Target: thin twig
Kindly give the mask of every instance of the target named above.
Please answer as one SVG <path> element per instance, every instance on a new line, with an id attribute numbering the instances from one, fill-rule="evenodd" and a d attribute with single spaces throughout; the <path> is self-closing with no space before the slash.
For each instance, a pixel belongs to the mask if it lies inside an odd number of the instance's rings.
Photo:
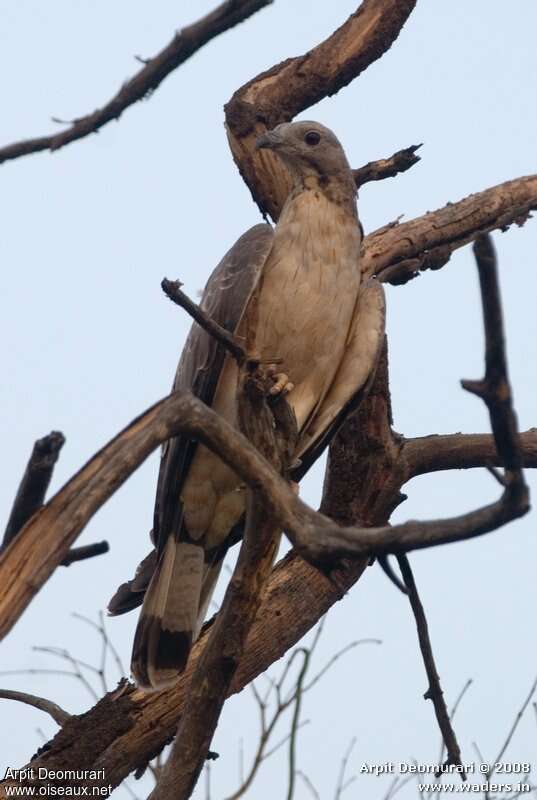
<path id="1" fill-rule="evenodd" d="M 457 765 L 462 765 L 460 749 L 448 713 L 434 659 L 425 612 L 420 599 L 408 558 L 404 555 L 399 555 L 398 560 L 412 609 L 415 618 L 420 648 L 429 684 L 428 690 L 423 697 L 432 701 L 438 723 L 446 748 L 448 756 L 448 764 Z M 463 781 L 468 780 L 464 768 L 460 773 Z"/>
<path id="2" fill-rule="evenodd" d="M 467 691 L 473 683 L 473 679 L 468 679 L 464 685 L 461 691 L 457 697 L 453 705 L 449 714 L 449 718 L 452 723 L 453 720 L 460 703 Z M 438 762 L 439 764 L 443 763 L 445 748 L 445 743 L 443 738 L 442 738 L 439 757 Z"/>
<path id="3" fill-rule="evenodd" d="M 99 634 L 105 643 L 111 654 L 115 662 L 119 674 L 119 678 L 125 677 L 127 673 L 118 652 L 109 636 L 105 625 L 103 612 L 99 610 L 99 625 L 89 618 L 79 613 L 75 612 L 71 613 L 73 617 L 82 621 L 94 628 Z"/>
<path id="4" fill-rule="evenodd" d="M 356 780 L 356 776 L 352 776 L 349 780 L 345 781 L 345 774 L 351 753 L 356 743 L 356 738 L 353 737 L 343 757 L 340 767 L 334 798 L 334 800 L 340 800 L 345 789 Z"/>
<path id="5" fill-rule="evenodd" d="M 491 768 L 487 773 L 487 779 L 490 779 L 493 775 L 495 771 L 494 765 L 502 761 L 502 759 L 506 751 L 510 744 L 520 722 L 531 700 L 537 689 L 537 677 L 536 677 L 525 700 L 516 715 L 512 725 L 505 740 L 496 757 L 491 764 Z"/>
<path id="6" fill-rule="evenodd" d="M 303 656 L 303 662 L 297 679 L 295 696 L 294 709 L 292 717 L 289 741 L 289 755 L 288 778 L 287 800 L 292 800 L 294 793 L 296 774 L 296 754 L 297 734 L 299 727 L 300 716 L 303 694 L 303 685 L 310 661 L 311 651 L 301 647 L 298 652 L 301 652 Z"/>
<path id="7" fill-rule="evenodd" d="M 71 718 L 71 715 L 54 702 L 44 698 L 30 694 L 17 691 L 0 689 L 0 698 L 12 700 L 24 703 L 34 707 L 49 714 L 57 724 L 61 727 Z"/>
<path id="8" fill-rule="evenodd" d="M 277 724 L 285 712 L 297 699 L 297 694 L 303 695 L 311 689 L 338 659 L 360 642 L 352 643 L 334 655 L 313 679 L 305 686 L 305 674 L 302 683 L 295 681 L 293 688 L 284 699 L 283 694 L 283 688 L 290 670 L 297 656 L 302 654 L 307 650 L 310 655 L 308 669 L 311 664 L 311 659 L 316 649 L 327 617 L 323 617 L 317 627 L 311 643 L 307 648 L 295 648 L 287 659 L 279 678 L 276 680 L 265 674 L 262 676 L 268 680 L 269 686 L 266 694 L 262 698 L 253 681 L 250 685 L 260 716 L 260 734 L 256 751 L 250 769 L 239 787 L 227 800 L 237 800 L 244 795 L 251 785 L 261 764 L 281 748 L 293 736 L 293 730 L 281 739 L 271 748 L 267 750 L 268 744 Z M 276 706 L 268 720 L 267 718 L 267 705 L 269 698 L 272 693 L 276 696 Z M 296 733 L 307 724 L 306 720 L 298 723 L 294 735 L 296 740 Z M 370 640 L 361 640 L 365 642 Z"/>
<path id="9" fill-rule="evenodd" d="M 32 649 L 37 652 L 43 652 L 61 658 L 69 663 L 73 668 L 73 674 L 83 685 L 94 700 L 96 701 L 100 698 L 94 688 L 81 671 L 80 667 L 83 667 L 98 675 L 100 671 L 95 666 L 74 657 L 66 649 L 46 646 L 34 646 Z"/>
<path id="10" fill-rule="evenodd" d="M 334 654 L 319 672 L 303 689 L 304 693 L 310 690 L 339 659 L 354 648 L 362 644 L 374 644 L 381 645 L 383 640 L 371 638 L 367 638 L 352 642 L 347 645 Z"/>
<path id="11" fill-rule="evenodd" d="M 204 312 L 200 305 L 193 302 L 181 289 L 182 284 L 179 280 L 171 281 L 164 277 L 161 283 L 161 287 L 169 299 L 182 308 L 205 330 L 219 342 L 235 359 L 240 367 L 245 363 L 247 356 L 245 349 L 240 343 L 236 336 L 231 333 L 217 323 L 209 316 Z"/>
<path id="12" fill-rule="evenodd" d="M 299 770 L 295 773 L 302 779 L 308 789 L 315 800 L 321 800 L 320 796 L 318 792 L 309 778 L 306 774 Z"/>

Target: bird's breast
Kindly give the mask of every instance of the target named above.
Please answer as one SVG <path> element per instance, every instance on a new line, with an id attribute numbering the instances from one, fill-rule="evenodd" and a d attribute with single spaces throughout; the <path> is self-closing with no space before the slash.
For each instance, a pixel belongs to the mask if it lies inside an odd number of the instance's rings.
<path id="1" fill-rule="evenodd" d="M 306 191 L 285 210 L 275 230 L 274 244 L 264 269 L 256 304 L 255 337 L 256 347 L 264 358 L 281 358 L 283 363 L 281 367 L 295 386 L 289 398 L 294 407 L 300 428 L 330 386 L 344 351 L 360 283 L 359 257 L 360 233 L 356 218 L 318 193 Z"/>

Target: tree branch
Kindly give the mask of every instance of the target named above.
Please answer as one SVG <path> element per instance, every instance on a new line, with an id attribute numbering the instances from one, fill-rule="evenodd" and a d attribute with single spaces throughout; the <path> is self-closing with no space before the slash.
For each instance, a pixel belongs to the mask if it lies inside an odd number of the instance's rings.
<path id="1" fill-rule="evenodd" d="M 348 84 L 391 47 L 415 5 L 415 0 L 364 0 L 359 7 L 338 30 L 303 56 L 288 59 L 259 75 L 236 91 L 225 109 L 229 143 L 238 168 L 261 211 L 276 220 L 290 189 L 289 175 L 277 158 L 267 151 L 255 151 L 255 141 L 258 135 L 280 123 L 293 119 L 297 114 L 325 97 L 332 95 Z"/>
<path id="2" fill-rule="evenodd" d="M 248 357 L 245 349 L 240 343 L 237 337 L 218 324 L 206 314 L 200 306 L 192 301 L 181 289 L 182 283 L 179 281 L 171 281 L 164 277 L 161 283 L 161 288 L 170 300 L 187 312 L 191 318 L 199 324 L 202 328 L 219 342 L 233 357 L 236 361 L 239 367 L 243 365 Z"/>
<path id="3" fill-rule="evenodd" d="M 415 153 L 423 145 L 419 144 L 398 151 L 388 158 L 366 163 L 363 167 L 353 170 L 353 175 L 357 188 L 371 181 L 376 181 L 391 177 L 408 170 L 415 164 L 421 160 L 421 157 Z"/>
<path id="4" fill-rule="evenodd" d="M 274 0 L 226 0 L 203 18 L 177 32 L 171 41 L 160 53 L 144 62 L 144 67 L 125 83 L 114 97 L 103 106 L 91 113 L 74 120 L 68 129 L 56 134 L 20 141 L 0 148 L 0 163 L 45 150 L 55 151 L 68 144 L 98 131 L 107 123 L 118 118 L 128 107 L 145 98 L 158 87 L 167 76 L 214 37 L 242 22 L 262 8 L 272 3 Z"/>
<path id="5" fill-rule="evenodd" d="M 65 441 L 64 434 L 54 431 L 48 435 L 36 441 L 18 490 L 5 531 L 1 549 L 5 548 L 37 510 L 43 505 L 46 493 L 51 480 L 54 468 Z"/>
<path id="6" fill-rule="evenodd" d="M 49 714 L 57 724 L 61 727 L 69 720 L 71 719 L 71 715 L 55 703 L 49 700 L 34 695 L 13 690 L 0 689 L 0 698 L 21 702 L 32 706 Z"/>
<path id="7" fill-rule="evenodd" d="M 448 755 L 447 764 L 462 765 L 461 753 L 445 702 L 435 662 L 430 639 L 427 620 L 425 613 L 417 588 L 409 561 L 406 555 L 399 555 L 398 561 L 407 591 L 410 603 L 415 619 L 420 649 L 429 684 L 429 686 L 423 698 L 432 700 L 437 720 Z M 461 776 L 463 781 L 467 780 L 466 770 L 462 769 Z"/>
<path id="8" fill-rule="evenodd" d="M 67 567 L 76 562 L 92 558 L 99 555 L 107 553 L 110 548 L 107 541 L 103 541 L 76 548 L 71 548 L 64 559 L 60 563 L 61 566 Z"/>
<path id="9" fill-rule="evenodd" d="M 537 209 L 537 175 L 531 175 L 503 183 L 405 223 L 395 223 L 384 227 L 366 237 L 363 243 L 361 266 L 365 277 L 376 275 L 381 280 L 395 285 L 405 283 L 427 269 L 439 269 L 447 263 L 453 251 L 473 241 L 479 234 L 498 229 L 505 231 L 512 223 L 522 226 L 530 216 L 530 212 Z"/>
<path id="10" fill-rule="evenodd" d="M 420 475 L 442 470 L 463 469 L 492 466 L 501 466 L 502 462 L 496 449 L 494 438 L 491 434 L 457 434 L 435 435 L 404 439 L 403 455 L 408 467 L 408 479 Z M 523 468 L 537 468 L 537 428 L 532 428 L 518 435 Z"/>

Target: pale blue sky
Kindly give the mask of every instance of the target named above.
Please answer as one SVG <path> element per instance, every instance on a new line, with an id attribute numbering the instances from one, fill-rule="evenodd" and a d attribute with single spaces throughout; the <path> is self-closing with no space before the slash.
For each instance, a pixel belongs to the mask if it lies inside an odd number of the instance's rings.
<path id="1" fill-rule="evenodd" d="M 1 336 L 4 343 L 1 394 L 3 434 L 1 505 L 7 515 L 33 441 L 55 428 L 68 437 L 51 487 L 56 490 L 87 458 L 136 415 L 168 391 L 189 321 L 161 295 L 161 277 L 181 278 L 193 297 L 228 246 L 260 216 L 230 157 L 224 132 L 222 107 L 239 85 L 275 62 L 303 52 L 326 36 L 357 7 L 351 0 L 276 3 L 204 48 L 169 78 L 153 96 L 95 135 L 52 155 L 44 153 L 6 164 L 1 168 Z M 537 5 L 531 0 L 505 4 L 495 0 L 421 0 L 391 51 L 346 89 L 303 114 L 335 129 L 354 167 L 422 141 L 422 162 L 404 175 L 361 189 L 359 208 L 367 232 L 404 213 L 407 219 L 505 180 L 536 171 Z M 535 516 L 529 516 L 486 538 L 411 556 L 429 618 L 440 675 L 450 705 L 469 676 L 475 681 L 458 713 L 457 728 L 465 760 L 474 760 L 472 741 L 492 760 L 536 672 Z M 408 605 L 375 566 L 329 615 L 318 663 L 354 638 L 377 637 L 383 645 L 363 647 L 339 663 L 305 702 L 304 716 L 312 720 L 300 736 L 298 765 L 313 781 L 323 799 L 332 797 L 340 759 L 352 736 L 358 737 L 348 770 L 358 771 L 362 762 L 437 760 L 439 739 L 431 705 L 421 699 L 426 685 Z M 3 76 L 1 144 L 55 130 L 50 116 L 73 118 L 101 105 L 138 66 L 133 54 L 154 55 L 177 29 L 204 13 L 214 3 L 66 0 L 44 5 L 36 0 L 4 3 L 0 35 L 0 57 Z M 395 429 L 409 436 L 440 432 L 489 430 L 484 406 L 458 387 L 460 377 L 479 377 L 483 368 L 483 336 L 476 274 L 469 248 L 456 254 L 443 270 L 388 292 L 388 322 Z M 112 552 L 97 560 L 58 570 L 2 645 L 2 669 L 54 666 L 31 645 L 59 645 L 90 661 L 98 658 L 93 637 L 70 616 L 72 611 L 94 616 L 147 550 L 156 474 L 153 456 L 92 520 L 79 543 L 108 539 Z M 495 236 L 500 259 L 511 374 L 521 429 L 537 424 L 536 377 L 537 221 Z M 434 475 L 413 481 L 395 519 L 449 515 L 478 506 L 498 496 L 498 487 L 484 471 Z M 222 755 L 212 768 L 214 800 L 221 800 L 236 787 L 239 739 L 243 737 L 246 765 L 255 743 L 257 716 L 246 692 L 228 703 L 212 747 Z M 36 710 L 1 700 L 2 728 L 9 731 L 0 751 L 0 768 L 21 766 L 41 742 L 36 727 L 51 735 L 56 725 Z M 76 713 L 90 703 L 74 679 L 17 675 L 0 680 L 3 686 L 43 694 Z M 267 800 L 285 796 L 286 762 L 283 752 L 265 765 L 248 797 Z M 535 755 L 536 721 L 528 714 L 510 750 L 510 761 L 531 760 Z M 108 622 L 114 641 L 127 663 L 135 615 Z M 364 776 L 344 796 L 383 798 L 388 780 Z M 302 486 L 303 497 L 316 506 L 321 492 L 322 466 L 318 465 Z M 417 796 L 411 784 L 397 795 L 403 800 Z M 148 792 L 147 783 L 133 787 L 141 798 Z M 301 786 L 297 799 L 309 797 Z"/>

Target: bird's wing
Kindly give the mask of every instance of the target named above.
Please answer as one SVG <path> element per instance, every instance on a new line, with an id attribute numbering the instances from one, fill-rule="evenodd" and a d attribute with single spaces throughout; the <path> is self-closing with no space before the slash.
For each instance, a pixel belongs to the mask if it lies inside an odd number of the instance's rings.
<path id="1" fill-rule="evenodd" d="M 209 316 L 230 332 L 234 332 L 258 280 L 272 245 L 273 231 L 270 225 L 260 224 L 253 227 L 240 237 L 223 258 L 210 277 L 202 295 L 201 306 Z M 168 536 L 180 529 L 182 512 L 180 494 L 197 446 L 195 441 L 179 436 L 168 441 L 163 447 L 157 486 L 154 516 L 153 542 L 160 553 Z M 172 390 L 189 390 L 209 406 L 212 402 L 225 357 L 224 348 L 197 324 L 193 323 L 180 358 Z M 155 554 L 150 554 L 142 563 L 134 579 L 121 585 L 108 606 L 110 614 L 120 614 L 140 604 L 156 564 Z"/>
<path id="2" fill-rule="evenodd" d="M 356 409 L 368 391 L 373 380 L 384 338 L 385 324 L 385 297 L 382 285 L 375 279 L 370 279 L 361 287 L 358 298 L 344 356 L 330 388 L 321 403 L 301 433 L 299 445 L 296 454 L 299 463 L 292 471 L 291 477 L 297 481 L 301 479 L 329 444 L 349 414 Z"/>

